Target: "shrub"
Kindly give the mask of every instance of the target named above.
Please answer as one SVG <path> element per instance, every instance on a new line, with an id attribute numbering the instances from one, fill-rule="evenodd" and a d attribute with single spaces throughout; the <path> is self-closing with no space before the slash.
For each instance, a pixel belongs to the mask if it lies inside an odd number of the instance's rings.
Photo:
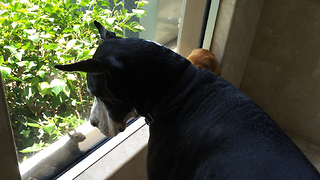
<path id="1" fill-rule="evenodd" d="M 24 152 L 31 154 L 42 149 L 63 134 L 73 129 L 85 121 L 88 116 L 92 99 L 86 89 L 85 74 L 80 72 L 70 73 L 65 73 L 52 68 L 56 64 L 65 64 L 89 58 L 93 55 L 98 44 L 97 31 L 92 22 L 96 20 L 102 23 L 110 30 L 123 37 L 125 28 L 135 32 L 144 30 L 142 26 L 137 22 L 129 20 L 134 16 L 141 18 L 146 12 L 141 8 L 148 2 L 144 1 L 136 2 L 137 7 L 130 12 L 124 8 L 124 4 L 115 0 L 111 2 L 102 0 L 65 0 L 61 1 L 57 0 L 1 0 L 0 5 L 0 47 L 0 68 L 3 81 L 5 85 L 5 90 L 15 138 L 20 162 Z"/>

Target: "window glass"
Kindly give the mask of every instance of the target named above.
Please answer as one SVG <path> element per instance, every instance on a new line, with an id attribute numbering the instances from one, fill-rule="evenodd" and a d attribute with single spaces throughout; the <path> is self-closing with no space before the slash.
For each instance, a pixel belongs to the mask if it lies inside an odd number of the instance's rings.
<path id="1" fill-rule="evenodd" d="M 114 0 L 94 0 L 90 1 L 82 0 L 66 0 L 62 1 L 48 0 L 39 1 L 35 0 L 5 0 L 0 3 L 0 30 L 3 35 L 0 39 L 0 68 L 4 84 L 15 141 L 20 169 L 23 179 L 36 178 L 50 179 L 78 160 L 82 156 L 87 154 L 98 143 L 106 142 L 105 138 L 96 128 L 92 127 L 88 121 L 93 100 L 86 88 L 86 78 L 85 73 L 67 73 L 58 71 L 52 67 L 56 64 L 65 64 L 89 58 L 93 55 L 99 43 L 98 33 L 93 24 L 93 20 L 97 20 L 119 35 L 125 37 L 144 38 L 168 45 L 173 49 L 176 45 L 182 4 L 182 0 L 153 0 L 136 2 L 129 0 L 120 1 Z"/>

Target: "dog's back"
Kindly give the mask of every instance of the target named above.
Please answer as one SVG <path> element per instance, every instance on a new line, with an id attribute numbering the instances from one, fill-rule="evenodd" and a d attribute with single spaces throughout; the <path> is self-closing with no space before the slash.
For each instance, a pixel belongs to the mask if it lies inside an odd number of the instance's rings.
<path id="1" fill-rule="evenodd" d="M 150 137 L 148 155 L 148 174 L 150 179 L 274 179 L 320 179 L 319 174 L 299 149 L 275 123 L 269 116 L 236 88 L 223 79 L 212 74 L 207 71 L 201 70 L 183 91 L 168 105 L 166 114 L 161 114 L 158 118 L 162 118 L 163 122 L 155 122 L 150 125 Z"/>
<path id="2" fill-rule="evenodd" d="M 248 98 L 235 87 L 222 78 L 204 69 L 199 70 L 192 65 L 184 58 L 161 45 L 140 39 L 124 39 L 116 37 L 97 22 L 95 22 L 101 37 L 104 41 L 97 49 L 92 59 L 86 60 L 71 64 L 54 66 L 59 69 L 69 71 L 80 71 L 87 72 L 88 90 L 98 99 L 94 105 L 102 108 L 93 108 L 92 111 L 99 109 L 99 117 L 92 118 L 91 123 L 99 128 L 101 132 L 108 136 L 114 136 L 119 131 L 124 130 L 128 115 L 133 117 L 132 112 L 145 116 L 150 125 L 150 132 L 147 165 L 148 179 L 153 180 L 220 179 L 302 179 L 320 179 L 319 174 L 299 149 L 276 124 L 273 120 Z"/>

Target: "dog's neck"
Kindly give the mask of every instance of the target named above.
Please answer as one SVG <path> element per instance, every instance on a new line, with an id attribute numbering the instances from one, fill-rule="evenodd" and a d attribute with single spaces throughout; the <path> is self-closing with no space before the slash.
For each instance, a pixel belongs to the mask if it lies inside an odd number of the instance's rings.
<path id="1" fill-rule="evenodd" d="M 145 115 L 146 121 L 146 122 L 149 126 L 154 120 L 154 116 L 155 117 L 160 113 L 165 113 L 166 111 L 167 106 L 170 102 L 171 100 L 175 98 L 175 97 L 185 86 L 191 79 L 199 70 L 198 68 L 191 64 L 189 66 L 184 72 L 178 80 L 170 89 L 155 105 L 151 110 L 150 112 Z"/>
<path id="2" fill-rule="evenodd" d="M 126 39 L 110 39 L 99 46 L 93 58 L 95 59 L 99 59 L 106 63 L 105 67 L 109 67 L 110 72 L 112 75 L 111 79 L 108 83 L 108 87 L 113 94 L 117 97 L 121 97 L 122 100 L 126 99 L 138 113 L 143 116 L 147 116 L 156 104 L 170 89 L 178 80 L 191 63 L 187 59 L 165 47 L 158 44 L 140 39 L 132 39 L 128 38 Z M 117 60 L 117 64 L 110 64 L 115 61 L 110 60 L 110 57 Z M 140 88 L 134 88 L 138 86 Z"/>

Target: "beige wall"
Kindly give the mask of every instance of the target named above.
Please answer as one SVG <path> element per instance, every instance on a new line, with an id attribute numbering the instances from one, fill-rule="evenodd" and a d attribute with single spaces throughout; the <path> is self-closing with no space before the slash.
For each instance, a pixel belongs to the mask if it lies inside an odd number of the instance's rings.
<path id="1" fill-rule="evenodd" d="M 266 0 L 263 7 L 261 17 L 257 29 L 255 37 L 240 89 L 259 105 L 285 130 L 293 134 L 297 134 L 303 138 L 320 146 L 320 4 L 310 0 Z"/>
<path id="2" fill-rule="evenodd" d="M 256 30 L 259 20 L 264 1 L 265 0 L 221 0 L 216 27 L 211 47 L 211 51 L 215 54 L 222 67 L 222 77 L 229 81 L 234 85 L 239 88 L 242 80 L 243 75 L 249 55 L 252 44 Z"/>
<path id="3" fill-rule="evenodd" d="M 239 88 L 242 80 L 243 75 L 249 55 L 255 33 L 259 20 L 264 1 L 265 0 L 221 0 L 217 17 L 216 25 L 210 51 L 214 53 L 222 67 L 222 77 L 229 81 L 234 85 Z M 182 18 L 181 26 L 178 39 L 178 47 L 177 52 L 186 58 L 190 54 L 192 50 L 197 48 L 198 44 L 206 1 L 204 0 L 184 0 L 184 8 Z M 195 14 L 189 12 L 200 12 Z"/>

